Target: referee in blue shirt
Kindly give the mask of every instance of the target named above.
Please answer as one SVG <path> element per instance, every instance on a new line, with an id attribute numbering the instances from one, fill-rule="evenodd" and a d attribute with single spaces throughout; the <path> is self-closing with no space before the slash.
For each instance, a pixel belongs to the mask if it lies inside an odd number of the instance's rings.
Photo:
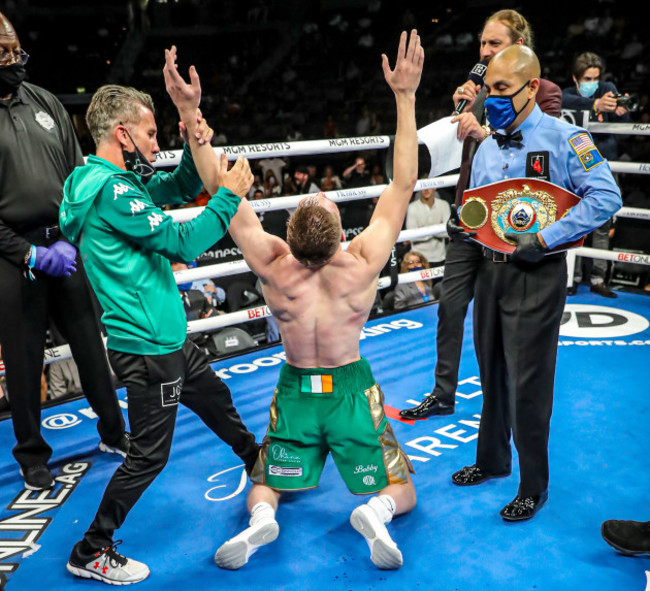
<path id="1" fill-rule="evenodd" d="M 517 496 L 501 510 L 501 516 L 508 521 L 528 520 L 542 507 L 548 496 L 548 442 L 559 331 L 566 295 L 567 271 L 565 253 L 547 253 L 551 249 L 582 237 L 608 220 L 621 207 L 621 196 L 608 165 L 585 130 L 543 114 L 535 102 L 540 76 L 539 62 L 532 49 L 514 44 L 490 60 L 484 85 L 489 93 L 485 103 L 490 125 L 498 131 L 481 143 L 474 159 L 470 184 L 472 188 L 512 178 L 537 178 L 554 183 L 577 195 L 581 200 L 568 214 L 539 232 L 509 235 L 518 245 L 509 257 L 484 248 L 484 260 L 477 279 L 475 301 L 474 334 L 484 399 L 477 448 L 476 463 L 453 474 L 452 481 L 461 486 L 478 484 L 491 478 L 507 476 L 511 471 L 511 433 L 519 454 L 520 482 Z"/>

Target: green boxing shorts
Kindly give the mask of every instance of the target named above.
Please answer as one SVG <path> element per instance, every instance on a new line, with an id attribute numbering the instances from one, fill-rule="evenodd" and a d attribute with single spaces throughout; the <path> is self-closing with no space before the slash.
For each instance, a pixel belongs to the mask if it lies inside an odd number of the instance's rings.
<path id="1" fill-rule="evenodd" d="M 337 468 L 349 490 L 355 494 L 372 494 L 391 484 L 406 484 L 413 469 L 410 462 L 398 444 L 383 409 L 384 397 L 372 374 L 368 361 L 364 357 L 358 361 L 338 368 L 317 368 L 301 369 L 286 364 L 282 367 L 270 410 L 270 424 L 259 456 L 251 475 L 251 481 L 281 491 L 317 488 L 327 455 L 331 452 Z"/>

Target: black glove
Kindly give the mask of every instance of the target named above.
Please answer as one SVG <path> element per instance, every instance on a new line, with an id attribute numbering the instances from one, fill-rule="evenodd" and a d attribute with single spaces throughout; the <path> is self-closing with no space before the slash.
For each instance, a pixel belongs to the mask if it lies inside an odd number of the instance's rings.
<path id="1" fill-rule="evenodd" d="M 536 263 L 542 260 L 546 251 L 544 247 L 541 243 L 536 233 L 527 233 L 519 234 L 510 232 L 505 234 L 505 237 L 517 243 L 516 249 L 511 255 L 513 262 L 519 262 Z"/>
<path id="2" fill-rule="evenodd" d="M 448 237 L 453 241 L 467 241 L 476 235 L 476 232 L 467 232 L 464 227 L 460 226 L 460 221 L 458 215 L 456 205 L 451 205 L 451 214 L 446 226 Z"/>

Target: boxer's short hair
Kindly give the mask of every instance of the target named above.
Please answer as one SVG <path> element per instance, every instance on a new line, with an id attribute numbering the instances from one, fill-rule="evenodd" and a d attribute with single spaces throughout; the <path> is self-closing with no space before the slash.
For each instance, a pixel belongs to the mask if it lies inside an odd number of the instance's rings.
<path id="1" fill-rule="evenodd" d="M 302 264 L 306 266 L 320 266 L 325 264 L 333 258 L 340 246 L 341 236 L 341 226 L 336 216 L 318 203 L 315 199 L 308 199 L 297 208 L 290 218 L 287 224 L 287 242 L 294 257 Z"/>
<path id="2" fill-rule="evenodd" d="M 116 125 L 130 123 L 135 125 L 139 124 L 142 118 L 141 105 L 155 113 L 152 97 L 148 94 L 134 88 L 117 85 L 104 85 L 97 90 L 91 100 L 86 116 L 86 122 L 96 145 L 108 137 Z"/>

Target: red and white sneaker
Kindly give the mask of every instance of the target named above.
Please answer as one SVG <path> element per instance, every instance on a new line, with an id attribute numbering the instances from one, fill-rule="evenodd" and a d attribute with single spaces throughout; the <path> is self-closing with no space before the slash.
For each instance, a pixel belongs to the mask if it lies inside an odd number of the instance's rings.
<path id="1" fill-rule="evenodd" d="M 139 582 L 147 578 L 150 573 L 149 568 L 145 564 L 121 555 L 114 549 L 123 542 L 119 540 L 112 545 L 96 553 L 89 561 L 78 553 L 78 544 L 73 548 L 70 558 L 66 566 L 67 570 L 76 576 L 88 579 L 95 579 L 111 585 L 126 585 Z"/>

